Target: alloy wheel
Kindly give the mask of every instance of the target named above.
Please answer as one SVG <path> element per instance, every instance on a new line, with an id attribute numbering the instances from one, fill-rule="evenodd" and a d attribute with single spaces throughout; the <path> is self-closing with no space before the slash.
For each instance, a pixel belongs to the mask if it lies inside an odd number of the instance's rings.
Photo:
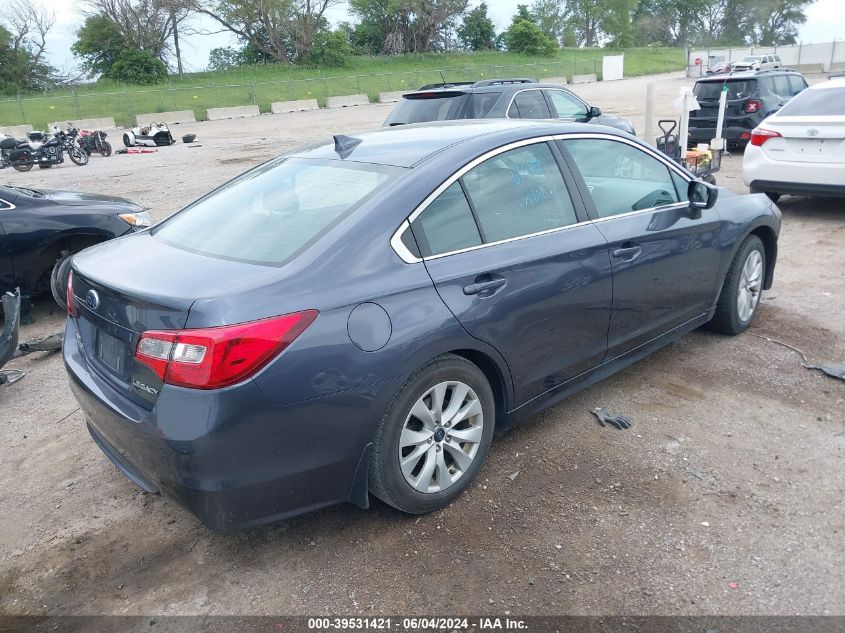
<path id="1" fill-rule="evenodd" d="M 428 389 L 414 404 L 405 421 L 399 440 L 399 462 L 402 473 L 407 483 L 420 493 L 437 493 L 449 488 L 467 472 L 476 457 L 484 432 L 484 417 L 481 401 L 473 389 L 461 381 L 444 381 Z"/>
<path id="2" fill-rule="evenodd" d="M 743 266 L 738 286 L 737 303 L 738 315 L 744 323 L 750 320 L 758 304 L 762 290 L 763 262 L 761 253 L 757 250 L 751 250 Z"/>

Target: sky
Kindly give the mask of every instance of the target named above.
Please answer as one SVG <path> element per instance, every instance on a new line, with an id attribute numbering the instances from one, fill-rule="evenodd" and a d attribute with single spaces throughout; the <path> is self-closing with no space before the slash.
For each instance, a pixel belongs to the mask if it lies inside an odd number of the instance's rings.
<path id="1" fill-rule="evenodd" d="M 69 48 L 75 40 L 75 32 L 83 21 L 82 10 L 85 3 L 81 0 L 34 0 L 56 13 L 56 25 L 48 37 L 47 52 L 50 63 L 65 71 L 71 71 L 78 65 Z M 822 43 L 845 39 L 845 0 L 818 0 L 806 9 L 807 21 L 799 29 L 799 40 L 805 43 Z M 207 64 L 209 51 L 215 47 L 237 45 L 235 40 L 228 32 L 208 35 L 192 35 L 181 40 L 184 64 L 187 71 L 203 70 Z M 487 0 L 488 11 L 499 32 L 507 27 L 518 3 L 517 0 Z M 334 24 L 349 20 L 346 4 L 330 8 L 327 18 Z M 193 18 L 192 26 L 199 31 L 217 31 L 216 23 L 210 17 Z M 476 6 L 481 0 L 471 0 L 470 6 Z"/>

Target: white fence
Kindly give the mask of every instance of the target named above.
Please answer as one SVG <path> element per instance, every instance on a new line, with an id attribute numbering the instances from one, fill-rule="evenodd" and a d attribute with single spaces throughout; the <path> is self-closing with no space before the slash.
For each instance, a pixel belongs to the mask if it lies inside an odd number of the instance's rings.
<path id="1" fill-rule="evenodd" d="M 826 72 L 845 70 L 845 41 L 835 41 L 830 43 L 818 44 L 801 44 L 789 46 L 765 47 L 737 47 L 715 49 L 699 48 L 690 50 L 687 64 L 688 76 L 697 76 L 710 66 L 722 61 L 738 61 L 749 55 L 756 55 L 775 54 L 779 55 L 784 66 L 810 70 L 814 69 Z M 699 65 L 695 64 L 696 59 L 702 60 Z"/>

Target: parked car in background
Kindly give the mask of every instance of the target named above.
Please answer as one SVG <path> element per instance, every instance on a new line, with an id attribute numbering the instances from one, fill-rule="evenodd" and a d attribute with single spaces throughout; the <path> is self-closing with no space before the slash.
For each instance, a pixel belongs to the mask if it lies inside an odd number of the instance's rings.
<path id="1" fill-rule="evenodd" d="M 588 104 L 572 91 L 558 84 L 539 83 L 531 79 L 493 79 L 474 82 L 461 82 L 426 85 L 417 91 L 406 93 L 391 112 L 384 124 L 388 126 L 444 120 L 494 118 L 527 119 L 559 119 L 568 121 L 606 125 L 635 135 L 635 129 L 630 121 L 602 112 L 600 108 Z"/>
<path id="2" fill-rule="evenodd" d="M 0 293 L 20 287 L 22 296 L 27 300 L 42 292 L 51 290 L 51 274 L 55 271 L 60 288 L 57 299 L 64 308 L 66 298 L 63 292 L 68 269 L 67 264 L 71 256 L 89 246 L 109 240 L 150 224 L 149 214 L 141 207 L 125 199 L 102 195 L 7 186 L 0 186 Z M 109 265 L 119 267 L 121 262 L 115 261 Z"/>
<path id="3" fill-rule="evenodd" d="M 703 324 L 725 334 L 739 334 L 751 324 L 763 290 L 773 283 L 780 212 L 765 196 L 737 196 L 701 181 L 650 146 L 609 127 L 559 122 L 487 120 L 410 125 L 341 137 L 275 158 L 243 174 L 147 231 L 89 249 L 73 258 L 63 355 L 72 390 L 85 412 L 94 441 L 127 476 L 147 490 L 165 492 L 220 531 L 269 522 L 344 501 L 367 507 L 369 492 L 406 513 L 425 513 L 447 505 L 469 486 L 485 459 L 494 434 L 651 353 Z"/>
<path id="4" fill-rule="evenodd" d="M 753 192 L 765 192 L 774 202 L 783 194 L 831 196 L 845 196 L 845 75 L 813 85 L 794 98 L 774 115 L 764 120 L 752 133 L 750 145 L 746 149 L 743 159 L 743 180 Z"/>
<path id="5" fill-rule="evenodd" d="M 705 75 L 715 75 L 726 74 L 731 72 L 733 68 L 732 62 L 728 61 L 721 61 L 714 65 L 709 68 L 705 71 Z"/>
<path id="6" fill-rule="evenodd" d="M 727 91 L 727 102 L 723 130 L 723 136 L 730 147 L 743 147 L 751 140 L 751 132 L 768 116 L 776 112 L 795 95 L 807 88 L 807 83 L 803 76 L 796 71 L 784 69 L 750 72 L 734 72 L 728 75 L 705 77 L 696 80 L 693 90 L 701 109 L 690 113 L 688 144 L 709 143 L 715 136 L 721 91 Z"/>
<path id="7" fill-rule="evenodd" d="M 779 55 L 775 54 L 766 54 L 764 55 L 750 55 L 745 57 L 741 60 L 733 63 L 734 70 L 738 72 L 743 71 L 751 71 L 771 69 L 776 69 L 781 67 L 781 61 Z"/>

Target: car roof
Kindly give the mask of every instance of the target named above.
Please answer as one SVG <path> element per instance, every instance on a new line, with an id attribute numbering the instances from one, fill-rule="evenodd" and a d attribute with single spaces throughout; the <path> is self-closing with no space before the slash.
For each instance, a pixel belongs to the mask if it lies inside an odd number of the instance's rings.
<path id="1" fill-rule="evenodd" d="M 297 158 L 341 160 L 407 167 L 412 167 L 433 155 L 481 137 L 489 137 L 490 146 L 494 148 L 499 140 L 502 144 L 522 139 L 553 134 L 561 134 L 588 130 L 617 133 L 619 131 L 601 126 L 556 121 L 500 119 L 479 119 L 430 122 L 377 129 L 351 134 L 340 141 L 352 145 L 352 149 L 345 152 L 341 149 L 343 156 L 335 150 L 335 142 L 331 137 L 323 142 L 293 152 L 288 156 Z"/>
<path id="2" fill-rule="evenodd" d="M 532 79 L 524 78 L 506 79 L 490 79 L 473 82 L 459 82 L 440 84 L 431 84 L 425 85 L 416 90 L 407 91 L 402 95 L 437 92 L 450 92 L 461 93 L 490 92 L 500 92 L 504 90 L 515 92 L 530 89 L 566 88 L 561 84 L 542 82 Z"/>
<path id="3" fill-rule="evenodd" d="M 819 90 L 841 88 L 845 87 L 845 75 L 841 75 L 837 76 L 832 76 L 826 81 L 818 83 L 808 86 L 808 89 Z"/>
<path id="4" fill-rule="evenodd" d="M 781 68 L 777 69 L 767 69 L 755 71 L 744 71 L 734 72 L 727 75 L 723 74 L 715 76 L 708 76 L 697 79 L 696 83 L 701 82 L 721 82 L 732 79 L 753 79 L 781 74 L 792 74 L 802 76 L 800 72 L 794 69 Z"/>

